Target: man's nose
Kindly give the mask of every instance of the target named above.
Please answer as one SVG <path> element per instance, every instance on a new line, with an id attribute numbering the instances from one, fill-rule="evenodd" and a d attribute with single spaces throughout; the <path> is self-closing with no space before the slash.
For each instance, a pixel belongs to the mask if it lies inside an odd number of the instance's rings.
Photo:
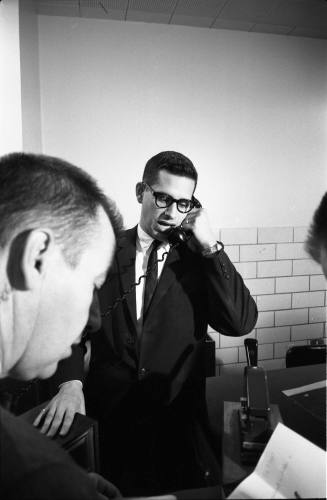
<path id="1" fill-rule="evenodd" d="M 172 218 L 177 217 L 175 216 L 179 213 L 177 209 L 177 203 L 174 201 L 172 204 L 165 209 L 165 213 L 171 217 Z"/>

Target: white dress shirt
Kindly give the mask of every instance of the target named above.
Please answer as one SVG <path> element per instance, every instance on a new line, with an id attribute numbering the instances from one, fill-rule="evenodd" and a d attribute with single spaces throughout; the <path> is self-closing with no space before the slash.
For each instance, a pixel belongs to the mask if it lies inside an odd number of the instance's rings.
<path id="1" fill-rule="evenodd" d="M 142 228 L 138 224 L 137 229 L 136 249 L 135 272 L 135 282 L 137 282 L 140 276 L 144 275 L 146 273 L 150 250 L 151 245 L 154 240 L 151 236 L 144 232 Z M 144 287 L 145 279 L 142 279 L 139 285 L 137 285 L 135 289 L 136 295 L 136 307 L 137 329 L 139 335 L 142 331 L 143 317 L 143 305 Z M 164 253 L 169 251 L 170 246 L 168 242 L 162 242 L 157 249 L 158 259 L 158 280 L 162 272 L 166 260 L 167 254 Z"/>

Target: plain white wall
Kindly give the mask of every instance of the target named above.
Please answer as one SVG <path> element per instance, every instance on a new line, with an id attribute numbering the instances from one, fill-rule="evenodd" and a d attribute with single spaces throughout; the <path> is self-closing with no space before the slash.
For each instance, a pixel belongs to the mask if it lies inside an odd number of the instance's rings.
<path id="1" fill-rule="evenodd" d="M 41 135 L 40 91 L 39 64 L 38 41 L 38 18 L 33 0 L 20 0 L 20 20 L 19 24 L 20 34 L 20 56 L 21 78 L 21 97 L 22 121 L 23 147 L 24 151 L 31 151 L 37 153 L 42 152 Z"/>
<path id="2" fill-rule="evenodd" d="M 14 151 L 27 151 L 38 152 L 42 151 L 41 139 L 39 65 L 38 38 L 38 21 L 33 0 L 4 0 L 0 5 L 0 156 Z"/>
<path id="3" fill-rule="evenodd" d="M 213 225 L 217 227 L 231 227 L 305 225 L 311 220 L 312 212 L 326 189 L 327 177 L 326 113 L 327 107 L 327 42 L 323 40 L 187 27 L 85 19 L 39 16 L 40 79 L 43 149 L 45 153 L 61 156 L 88 169 L 115 199 L 123 214 L 127 227 L 137 222 L 139 208 L 135 200 L 134 185 L 140 179 L 146 159 L 162 150 L 171 149 L 183 152 L 193 160 L 200 174 L 197 195 L 209 211 Z"/>
<path id="4" fill-rule="evenodd" d="M 21 99 L 21 82 L 20 59 L 19 7 L 19 0 L 4 0 L 0 5 L 0 155 L 22 149 L 22 122 Z"/>

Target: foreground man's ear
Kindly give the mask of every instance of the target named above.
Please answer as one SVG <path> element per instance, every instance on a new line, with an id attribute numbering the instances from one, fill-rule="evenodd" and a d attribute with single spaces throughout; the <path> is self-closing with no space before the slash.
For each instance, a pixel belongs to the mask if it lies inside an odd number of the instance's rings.
<path id="1" fill-rule="evenodd" d="M 8 277 L 12 287 L 21 290 L 29 290 L 39 286 L 45 272 L 48 260 L 52 252 L 54 245 L 54 238 L 51 230 L 45 229 L 36 229 L 27 231 L 21 233 L 15 237 L 10 246 L 7 268 L 8 273 Z"/>

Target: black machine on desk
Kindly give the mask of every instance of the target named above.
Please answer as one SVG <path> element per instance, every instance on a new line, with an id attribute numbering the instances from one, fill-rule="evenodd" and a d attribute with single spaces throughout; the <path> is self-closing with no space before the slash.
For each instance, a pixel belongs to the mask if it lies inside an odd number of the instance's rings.
<path id="1" fill-rule="evenodd" d="M 270 405 L 266 371 L 261 367 L 257 366 L 257 339 L 246 339 L 244 342 L 246 353 L 248 366 L 244 368 L 244 386 L 243 397 L 241 397 L 241 406 L 238 411 L 240 435 L 240 453 L 242 463 L 255 463 L 258 459 L 266 445 L 277 423 L 281 419 L 277 405 Z"/>

